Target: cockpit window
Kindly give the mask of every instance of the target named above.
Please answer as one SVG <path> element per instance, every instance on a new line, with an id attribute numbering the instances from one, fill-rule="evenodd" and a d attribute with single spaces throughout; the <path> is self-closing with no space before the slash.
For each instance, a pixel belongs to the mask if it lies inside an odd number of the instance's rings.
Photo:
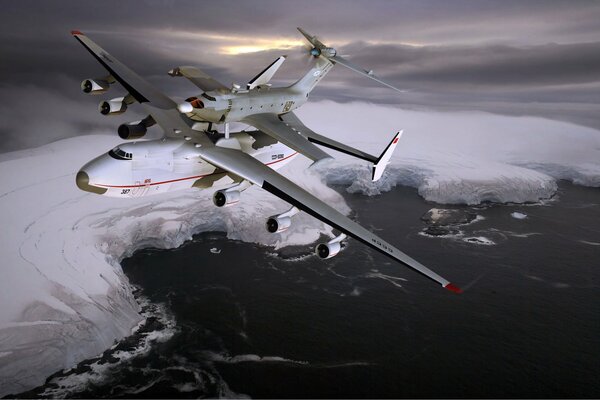
<path id="1" fill-rule="evenodd" d="M 132 160 L 132 153 L 129 153 L 124 151 L 118 147 L 114 148 L 115 149 L 110 150 L 108 154 L 112 157 L 119 160 Z"/>

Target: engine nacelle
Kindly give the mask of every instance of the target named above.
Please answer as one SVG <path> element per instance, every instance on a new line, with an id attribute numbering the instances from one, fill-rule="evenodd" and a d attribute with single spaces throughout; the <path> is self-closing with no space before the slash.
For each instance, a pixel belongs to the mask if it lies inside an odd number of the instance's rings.
<path id="1" fill-rule="evenodd" d="M 340 252 L 341 248 L 341 243 L 347 236 L 343 233 L 338 236 L 330 241 L 326 243 L 322 243 L 317 245 L 315 249 L 315 253 L 322 259 L 327 259 L 331 258 L 335 256 Z"/>
<path id="2" fill-rule="evenodd" d="M 127 105 L 125 101 L 123 96 L 119 98 L 115 98 L 108 101 L 103 101 L 100 103 L 98 108 L 101 114 L 106 115 L 115 115 L 124 113 L 127 109 Z"/>
<path id="3" fill-rule="evenodd" d="M 240 201 L 241 193 L 237 190 L 221 190 L 214 193 L 213 198 L 213 203 L 218 207 L 227 207 L 235 204 Z"/>
<path id="4" fill-rule="evenodd" d="M 104 93 L 108 90 L 110 85 L 108 81 L 104 80 L 96 79 L 87 79 L 81 82 L 81 90 L 85 93 L 95 95 Z"/>
<path id="5" fill-rule="evenodd" d="M 119 137 L 125 140 L 129 140 L 141 138 L 145 135 L 147 131 L 147 127 L 141 122 L 140 123 L 134 124 L 128 123 L 130 124 L 121 124 L 118 128 L 118 133 Z"/>
<path id="6" fill-rule="evenodd" d="M 291 225 L 291 217 L 287 216 L 288 217 L 272 216 L 268 218 L 266 224 L 266 228 L 268 232 L 273 233 L 277 233 L 282 232 L 288 229 Z"/>
<path id="7" fill-rule="evenodd" d="M 291 218 L 299 212 L 299 209 L 294 206 L 287 211 L 283 213 L 269 217 L 266 223 L 266 228 L 268 232 L 273 233 L 277 233 L 282 232 L 288 229 L 291 225 Z"/>
<path id="8" fill-rule="evenodd" d="M 126 124 L 122 124 L 118 127 L 118 131 L 119 137 L 125 140 L 129 140 L 136 139 L 143 137 L 146 133 L 148 128 L 152 126 L 156 123 L 152 116 L 150 115 L 140 121 L 131 122 Z"/>
<path id="9" fill-rule="evenodd" d="M 325 56 L 326 57 L 332 57 L 336 55 L 337 53 L 337 51 L 333 48 L 329 47 L 325 47 L 325 48 L 320 49 L 321 54 Z"/>
<path id="10" fill-rule="evenodd" d="M 328 259 L 333 257 L 339 253 L 341 249 L 341 245 L 338 241 L 334 243 L 322 243 L 316 246 L 315 253 L 322 259 Z"/>

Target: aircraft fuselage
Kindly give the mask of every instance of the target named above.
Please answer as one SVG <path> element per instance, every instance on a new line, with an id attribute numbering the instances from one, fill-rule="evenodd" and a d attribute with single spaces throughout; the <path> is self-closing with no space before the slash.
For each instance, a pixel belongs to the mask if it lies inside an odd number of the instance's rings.
<path id="1" fill-rule="evenodd" d="M 195 98 L 188 99 L 193 106 L 193 110 L 185 115 L 196 121 L 202 121 L 216 123 L 237 122 L 250 115 L 264 113 L 271 113 L 280 114 L 289 112 L 303 105 L 308 100 L 308 93 L 297 92 L 289 88 L 276 88 L 262 87 L 251 90 L 228 93 L 222 93 L 218 91 L 206 92 Z"/>
<path id="2" fill-rule="evenodd" d="M 76 179 L 77 186 L 82 190 L 111 197 L 131 198 L 163 193 L 193 187 L 202 189 L 224 187 L 238 182 L 239 178 L 204 161 L 198 156 L 194 144 L 182 139 L 160 139 L 147 141 L 126 142 L 85 164 L 78 173 Z M 233 145 L 273 169 L 278 169 L 292 160 L 297 153 L 286 146 L 257 131 L 247 133 L 243 132 L 232 134 L 230 139 L 220 139 L 216 145 L 229 146 Z"/>

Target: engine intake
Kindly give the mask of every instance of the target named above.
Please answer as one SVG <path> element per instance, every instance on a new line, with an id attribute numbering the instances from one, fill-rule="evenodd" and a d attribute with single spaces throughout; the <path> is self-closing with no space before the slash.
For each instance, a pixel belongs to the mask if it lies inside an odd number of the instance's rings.
<path id="1" fill-rule="evenodd" d="M 137 139 L 142 137 L 146 134 L 147 130 L 146 126 L 141 123 L 136 124 L 121 124 L 118 128 L 118 133 L 119 137 L 125 140 Z"/>
<path id="2" fill-rule="evenodd" d="M 213 203 L 218 207 L 226 207 L 231 206 L 239 202 L 241 195 L 238 190 L 221 190 L 214 193 L 213 198 Z"/>
<path id="3" fill-rule="evenodd" d="M 142 120 L 125 124 L 121 124 L 118 128 L 118 133 L 119 137 L 125 140 L 129 140 L 136 139 L 143 137 L 147 132 L 147 128 L 155 124 L 155 120 L 150 115 Z"/>
<path id="4" fill-rule="evenodd" d="M 341 243 L 347 236 L 343 233 L 338 236 L 330 241 L 326 243 L 322 243 L 317 245 L 315 249 L 315 253 L 322 259 L 327 259 L 331 258 L 335 256 L 340 252 L 341 248 Z"/>
<path id="5" fill-rule="evenodd" d="M 108 101 L 104 101 L 100 102 L 98 109 L 101 114 L 106 115 L 115 115 L 124 113 L 127 109 L 127 105 L 123 96 L 119 98 L 115 98 Z"/>
<path id="6" fill-rule="evenodd" d="M 268 218 L 265 225 L 268 232 L 273 233 L 277 233 L 282 232 L 288 229 L 291 225 L 291 218 L 299 212 L 299 208 L 293 207 L 287 211 L 281 214 L 272 216 Z"/>
<path id="7" fill-rule="evenodd" d="M 266 224 L 266 228 L 268 232 L 273 233 L 277 233 L 282 232 L 288 229 L 291 225 L 291 217 L 282 217 L 272 216 L 267 220 Z"/>
<path id="8" fill-rule="evenodd" d="M 104 93 L 109 89 L 110 84 L 107 80 L 99 79 L 87 79 L 81 82 L 81 89 L 84 93 L 89 94 L 96 95 Z"/>

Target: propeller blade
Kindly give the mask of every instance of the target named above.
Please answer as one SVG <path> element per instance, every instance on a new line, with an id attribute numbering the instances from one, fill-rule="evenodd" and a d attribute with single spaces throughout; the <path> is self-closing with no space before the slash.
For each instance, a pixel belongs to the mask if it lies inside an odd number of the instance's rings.
<path id="1" fill-rule="evenodd" d="M 323 43 L 318 40 L 316 36 L 311 35 L 298 26 L 297 28 L 298 30 L 308 41 L 310 43 L 315 47 L 319 48 L 326 47 Z"/>
<path id="2" fill-rule="evenodd" d="M 356 65 L 341 57 L 336 55 L 337 56 L 328 57 L 328 59 L 335 63 L 343 66 L 349 69 L 369 78 L 383 85 L 402 93 L 406 92 L 406 90 L 402 90 L 397 88 L 390 84 L 382 80 L 378 77 L 371 71 L 366 70 Z"/>

